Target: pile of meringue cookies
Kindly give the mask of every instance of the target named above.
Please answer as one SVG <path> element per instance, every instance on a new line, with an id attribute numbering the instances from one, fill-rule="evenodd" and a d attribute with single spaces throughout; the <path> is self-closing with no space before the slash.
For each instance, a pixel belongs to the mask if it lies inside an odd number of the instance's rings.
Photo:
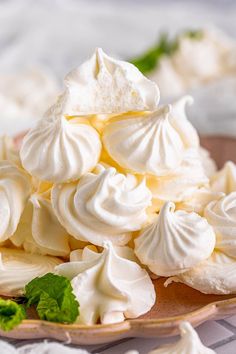
<path id="1" fill-rule="evenodd" d="M 186 117 L 185 106 L 192 101 L 190 97 L 185 97 L 170 105 L 158 106 L 160 96 L 157 85 L 142 75 L 132 64 L 111 58 L 98 48 L 90 59 L 65 77 L 65 90 L 41 120 L 24 136 L 19 155 L 8 137 L 1 138 L 0 187 L 0 238 L 1 242 L 0 295 L 21 296 L 25 286 L 31 279 L 49 272 L 65 276 L 70 279 L 74 293 L 80 305 L 79 323 L 88 324 L 120 322 L 127 318 L 136 318 L 150 310 L 158 298 L 151 277 L 167 277 L 166 286 L 172 281 L 182 282 L 204 293 L 211 294 L 227 294 L 236 293 L 236 165 L 232 162 L 227 162 L 221 171 L 216 172 L 216 166 L 206 150 L 200 147 L 198 134 Z"/>

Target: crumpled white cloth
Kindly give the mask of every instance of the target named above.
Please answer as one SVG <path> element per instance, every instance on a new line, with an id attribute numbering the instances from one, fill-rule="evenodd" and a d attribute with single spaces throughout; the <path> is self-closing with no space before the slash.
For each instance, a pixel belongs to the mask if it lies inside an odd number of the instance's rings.
<path id="1" fill-rule="evenodd" d="M 89 354 L 87 351 L 79 348 L 77 349 L 68 347 L 68 346 L 54 342 L 49 342 L 45 341 L 43 342 L 25 345 L 18 348 L 16 348 L 10 344 L 7 343 L 3 341 L 0 341 L 0 354 Z"/>

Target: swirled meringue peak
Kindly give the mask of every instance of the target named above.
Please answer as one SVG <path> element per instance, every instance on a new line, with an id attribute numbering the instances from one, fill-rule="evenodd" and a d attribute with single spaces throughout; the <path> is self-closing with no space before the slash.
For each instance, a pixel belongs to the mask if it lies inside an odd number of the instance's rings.
<path id="1" fill-rule="evenodd" d="M 46 256 L 31 254 L 21 250 L 2 248 L 0 248 L 0 294 L 7 296 L 18 296 L 22 295 L 26 284 L 36 277 L 41 276 L 49 272 L 53 272 L 55 267 L 61 263 L 63 263 L 58 258 Z"/>
<path id="2" fill-rule="evenodd" d="M 147 265 L 154 274 L 162 276 L 168 276 L 178 274 L 186 271 L 210 256 L 214 249 L 215 243 L 215 235 L 212 228 L 204 218 L 195 213 L 189 213 L 180 210 L 175 211 L 175 204 L 171 202 L 167 202 L 161 209 L 160 213 L 154 222 L 141 231 L 139 237 L 135 239 L 135 252 L 137 256 L 143 264 Z"/>
<path id="3" fill-rule="evenodd" d="M 186 147 L 179 134 L 170 123 L 169 119 L 171 110 L 171 106 L 167 105 L 154 112 L 137 117 L 132 115 L 124 117 L 117 118 L 107 124 L 104 130 L 103 141 L 105 147 L 109 155 L 122 167 L 140 174 L 147 174 L 159 176 L 167 175 L 181 164 Z"/>
<path id="4" fill-rule="evenodd" d="M 18 247 L 23 246 L 27 252 L 51 255 L 56 256 L 61 256 L 63 257 L 69 255 L 70 251 L 69 242 L 69 235 L 59 222 L 52 208 L 50 199 L 45 198 L 43 194 L 34 193 L 29 199 L 23 213 L 17 229 L 13 236 L 11 237 L 11 241 Z"/>
<path id="5" fill-rule="evenodd" d="M 126 256 L 133 251 L 126 247 L 120 247 L 118 253 L 110 241 L 103 244 L 104 249 L 101 253 L 97 253 L 88 247 L 83 250 L 81 256 L 81 260 L 62 264 L 56 267 L 56 273 L 64 276 L 70 279 L 75 294 L 80 304 L 80 313 L 79 322 L 90 325 L 95 324 L 99 321 L 104 324 L 120 322 L 127 318 L 135 318 L 149 311 L 154 304 L 156 297 L 155 290 L 148 273 L 135 262 Z"/>
<path id="6" fill-rule="evenodd" d="M 216 354 L 216 352 L 211 349 L 208 348 L 203 345 L 197 333 L 194 329 L 189 322 L 182 322 L 179 327 L 180 329 L 180 333 L 181 337 L 179 341 L 175 343 L 171 344 L 165 345 L 162 347 L 152 351 L 148 354 Z"/>
<path id="7" fill-rule="evenodd" d="M 193 194 L 201 187 L 207 186 L 209 180 L 206 175 L 201 161 L 199 156 L 199 152 L 196 148 L 191 148 L 186 151 L 184 155 L 183 160 L 180 166 L 167 176 L 147 176 L 147 187 L 151 190 L 153 197 L 154 203 L 161 204 L 166 201 L 170 200 L 174 202 L 181 202 L 190 199 Z"/>
<path id="8" fill-rule="evenodd" d="M 105 168 L 101 165 L 98 165 L 94 173 L 89 173 L 81 178 L 79 182 L 60 184 L 55 185 L 52 189 L 52 206 L 60 222 L 71 235 L 82 241 L 87 241 L 101 246 L 105 240 L 109 240 L 118 245 L 124 245 L 130 240 L 132 231 L 140 230 L 147 220 L 146 208 L 151 204 L 151 193 L 147 187 L 144 179 L 139 183 L 135 176 L 117 173 L 115 168 Z"/>
<path id="9" fill-rule="evenodd" d="M 210 202 L 205 209 L 205 213 L 204 214 L 208 221 L 213 227 L 215 231 L 216 235 L 216 248 L 229 256 L 236 257 L 236 192 L 232 192 L 219 200 Z"/>
<path id="10" fill-rule="evenodd" d="M 30 180 L 27 174 L 22 170 L 12 163 L 8 161 L 1 161 L 0 164 L 0 242 L 7 240 L 15 231 L 18 225 L 20 218 L 25 206 L 28 197 L 29 197 L 31 189 Z"/>
<path id="11" fill-rule="evenodd" d="M 216 173 L 216 174 L 211 177 L 210 182 L 212 190 L 217 191 L 223 192 L 227 194 L 236 191 L 236 164 L 231 161 L 227 161 L 222 169 Z"/>
<path id="12" fill-rule="evenodd" d="M 148 79 L 133 65 L 127 62 L 114 59 L 105 54 L 101 48 L 97 48 L 95 52 L 90 59 L 68 74 L 65 79 L 65 84 L 67 88 L 64 94 L 65 97 L 63 110 L 64 114 L 72 116 L 82 114 L 107 114 L 122 113 L 132 111 L 137 111 L 156 110 L 160 98 L 159 89 L 156 84 Z"/>
<path id="13" fill-rule="evenodd" d="M 230 257 L 222 252 L 218 251 L 214 251 L 212 255 L 206 260 L 205 260 L 195 267 L 186 272 L 174 277 L 170 278 L 166 281 L 165 286 L 168 286 L 172 281 L 176 282 L 180 282 L 185 284 L 205 294 L 212 294 L 221 295 L 232 294 L 236 294 L 236 262 L 235 258 Z"/>
<path id="14" fill-rule="evenodd" d="M 196 130 L 190 122 L 187 117 L 185 111 L 186 105 L 191 105 L 193 102 L 193 98 L 190 96 L 185 96 L 180 99 L 172 104 L 172 110 L 170 114 L 170 121 L 173 126 L 179 134 L 187 147 L 194 147 L 198 148 L 199 146 L 199 138 L 198 134 Z"/>
<path id="15" fill-rule="evenodd" d="M 69 120 L 62 116 L 53 116 L 47 117 L 39 122 L 34 128 L 30 130 L 24 139 L 20 153 L 23 166 L 29 173 L 43 181 L 50 181 L 55 183 L 75 180 L 79 178 L 88 171 L 92 170 L 99 160 L 101 149 L 101 144 L 99 135 L 95 129 L 89 125 L 87 120 L 76 118 Z"/>

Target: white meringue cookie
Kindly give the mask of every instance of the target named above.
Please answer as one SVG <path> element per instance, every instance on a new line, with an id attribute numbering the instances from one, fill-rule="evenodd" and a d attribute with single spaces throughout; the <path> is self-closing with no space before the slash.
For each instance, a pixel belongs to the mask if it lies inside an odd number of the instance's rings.
<path id="1" fill-rule="evenodd" d="M 140 174 L 147 174 L 160 176 L 168 174 L 175 169 L 181 164 L 185 150 L 185 145 L 180 136 L 170 122 L 171 106 L 165 106 L 154 112 L 140 116 L 130 116 L 115 118 L 114 122 L 110 122 L 106 125 L 102 139 L 105 147 L 109 155 L 122 167 Z"/>
<path id="2" fill-rule="evenodd" d="M 227 161 L 222 169 L 212 176 L 210 180 L 210 183 L 212 190 L 217 191 L 223 192 L 227 194 L 231 192 L 236 191 L 236 164 L 231 161 Z"/>
<path id="3" fill-rule="evenodd" d="M 213 201 L 206 206 L 204 214 L 208 221 L 212 226 L 215 231 L 216 235 L 216 248 L 229 256 L 236 257 L 236 192 L 233 192 L 223 197 L 217 201 Z"/>
<path id="4" fill-rule="evenodd" d="M 11 241 L 18 247 L 23 246 L 26 251 L 32 253 L 46 254 L 49 255 L 66 257 L 70 253 L 69 240 L 69 235 L 59 222 L 52 208 L 50 199 L 46 198 L 42 195 L 35 193 L 30 197 L 23 213 L 17 229 L 13 236 L 11 237 Z"/>
<path id="5" fill-rule="evenodd" d="M 210 256 L 214 249 L 215 243 L 215 234 L 212 228 L 204 218 L 195 213 L 189 213 L 180 210 L 175 211 L 175 204 L 171 202 L 167 202 L 161 209 L 160 213 L 154 222 L 143 229 L 135 240 L 135 253 L 142 263 L 147 266 L 154 274 L 162 276 L 168 276 L 181 273 L 193 267 Z"/>
<path id="6" fill-rule="evenodd" d="M 83 251 L 81 260 L 62 264 L 56 268 L 56 273 L 65 276 L 71 280 L 72 286 L 76 297 L 80 304 L 80 313 L 79 322 L 86 324 L 95 324 L 100 320 L 104 324 L 113 323 L 122 321 L 126 318 L 135 318 L 149 311 L 154 304 L 156 296 L 154 287 L 147 272 L 132 260 L 126 258 L 127 254 L 133 251 L 131 249 L 127 252 L 124 246 L 124 254 L 122 254 L 122 248 L 119 249 L 119 255 L 116 251 L 111 242 L 106 242 L 102 253 L 97 253 L 86 247 Z"/>
<path id="7" fill-rule="evenodd" d="M 147 187 L 144 179 L 139 183 L 135 176 L 117 173 L 115 168 L 105 168 L 99 164 L 96 173 L 89 173 L 81 178 L 79 182 L 56 185 L 52 188 L 52 206 L 60 222 L 71 235 L 82 241 L 88 241 L 96 245 L 102 245 L 104 240 L 110 240 L 117 245 L 123 245 L 127 243 L 131 236 L 131 232 L 141 229 L 147 220 L 146 208 L 151 204 L 151 193 Z"/>
<path id="8" fill-rule="evenodd" d="M 190 105 L 193 104 L 193 97 L 189 96 L 183 96 L 183 97 L 172 104 L 172 109 L 170 115 L 170 122 L 181 137 L 181 138 L 184 142 L 185 146 L 190 147 L 194 147 L 198 148 L 199 146 L 199 138 L 198 134 L 196 130 L 187 118 L 185 109 L 186 105 Z"/>
<path id="9" fill-rule="evenodd" d="M 63 110 L 64 114 L 71 116 L 81 114 L 110 114 L 127 112 L 132 111 L 156 110 L 158 104 L 160 95 L 159 90 L 156 84 L 148 79 L 133 65 L 127 62 L 114 59 L 105 54 L 101 48 L 97 48 L 93 56 L 79 67 L 68 74 L 65 79 L 67 89 L 63 95 L 64 97 Z"/>
<path id="10" fill-rule="evenodd" d="M 0 294 L 6 296 L 19 296 L 23 294 L 24 288 L 26 284 L 36 277 L 41 276 L 49 272 L 53 272 L 55 267 L 61 263 L 62 263 L 60 259 L 53 257 L 31 254 L 21 250 L 2 248 L 0 248 Z"/>
<path id="11" fill-rule="evenodd" d="M 22 170 L 12 163 L 8 161 L 1 161 L 0 164 L 0 242 L 7 240 L 15 231 L 18 225 L 20 218 L 25 206 L 28 197 L 29 197 L 31 189 L 30 180 L 27 174 Z"/>
<path id="12" fill-rule="evenodd" d="M 185 284 L 205 294 L 212 294 L 221 295 L 232 294 L 236 294 L 236 259 L 228 256 L 222 252 L 218 251 L 214 251 L 210 258 L 209 258 L 190 270 L 177 276 L 170 278 L 166 281 L 165 286 L 168 286 L 172 281 L 176 282 L 180 282 Z"/>
<path id="13" fill-rule="evenodd" d="M 186 322 L 182 322 L 179 327 L 180 329 L 180 333 L 181 337 L 179 341 L 175 343 L 166 345 L 163 346 L 150 352 L 149 354 L 216 354 L 216 352 L 211 349 L 208 348 L 203 345 L 197 333 L 191 325 L 190 323 Z"/>
<path id="14" fill-rule="evenodd" d="M 209 180 L 205 174 L 199 155 L 198 150 L 193 148 L 187 150 L 185 154 L 182 162 L 180 166 L 167 176 L 156 177 L 154 176 L 147 176 L 147 187 L 151 190 L 153 197 L 154 203 L 161 204 L 165 201 L 170 200 L 176 202 L 181 202 L 185 200 L 189 200 L 192 194 L 199 188 L 208 185 Z"/>
<path id="15" fill-rule="evenodd" d="M 217 170 L 217 166 L 215 161 L 212 159 L 208 150 L 202 147 L 199 147 L 199 154 L 204 170 L 207 177 L 210 178 L 215 174 Z"/>
<path id="16" fill-rule="evenodd" d="M 209 187 L 203 187 L 198 189 L 197 189 L 188 199 L 177 204 L 176 207 L 177 209 L 184 210 L 188 212 L 195 212 L 201 215 L 203 215 L 205 207 L 212 201 L 214 200 L 218 200 L 225 195 L 221 192 L 216 192 L 212 191 Z"/>
<path id="17" fill-rule="evenodd" d="M 78 179 L 87 172 L 93 169 L 98 162 L 101 150 L 101 144 L 99 135 L 95 129 L 86 121 L 75 119 L 67 120 L 65 117 L 56 115 L 39 121 L 35 128 L 31 129 L 24 138 L 20 154 L 23 166 L 28 171 L 34 176 L 44 181 L 59 182 L 64 182 Z"/>

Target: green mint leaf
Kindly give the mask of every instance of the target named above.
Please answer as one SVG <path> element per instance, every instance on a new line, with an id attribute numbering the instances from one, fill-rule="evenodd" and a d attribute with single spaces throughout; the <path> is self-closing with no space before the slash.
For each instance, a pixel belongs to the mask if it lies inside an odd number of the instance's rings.
<path id="1" fill-rule="evenodd" d="M 176 51 L 178 47 L 178 40 L 176 39 L 173 40 L 169 39 L 166 33 L 163 33 L 160 37 L 158 41 L 155 46 L 151 48 L 142 55 L 136 58 L 130 60 L 130 62 L 136 66 L 141 72 L 145 74 L 152 71 L 153 70 L 158 66 L 160 59 L 163 55 L 170 55 Z"/>
<path id="2" fill-rule="evenodd" d="M 25 290 L 25 295 L 27 299 L 27 306 L 34 305 L 36 306 L 36 309 L 40 319 L 50 321 L 64 323 L 74 323 L 79 314 L 79 304 L 74 296 L 73 291 L 71 284 L 69 280 L 63 276 L 56 275 L 51 273 L 49 273 L 41 277 L 38 277 L 34 279 L 26 285 Z"/>
<path id="3" fill-rule="evenodd" d="M 11 330 L 22 322 L 22 320 L 26 318 L 26 313 L 24 307 L 11 300 L 5 300 L 1 298 L 0 299 L 0 328 L 4 331 L 9 331 Z"/>
<path id="4" fill-rule="evenodd" d="M 188 30 L 184 32 L 183 35 L 190 38 L 194 40 L 201 40 L 203 37 L 203 31 L 199 30 Z"/>

